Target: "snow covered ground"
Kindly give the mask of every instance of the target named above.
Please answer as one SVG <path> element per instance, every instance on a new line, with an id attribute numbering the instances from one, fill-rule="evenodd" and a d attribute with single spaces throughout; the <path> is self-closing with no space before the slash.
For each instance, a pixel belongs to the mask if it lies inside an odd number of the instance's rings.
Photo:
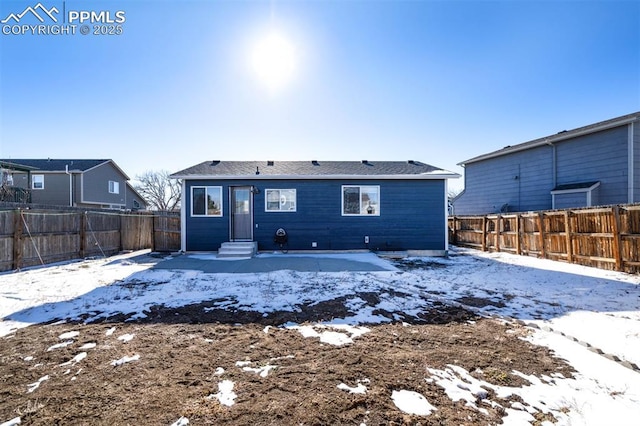
<path id="1" fill-rule="evenodd" d="M 279 310 L 295 311 L 300 304 L 346 297 L 352 316 L 334 320 L 332 324 L 297 327 L 303 335 L 336 344 L 348 344 L 366 333 L 366 329 L 357 325 L 386 322 L 390 319 L 373 312 L 403 312 L 410 316 L 423 308 L 424 298 L 416 298 L 417 294 L 448 303 L 469 306 L 480 314 L 516 319 L 536 328 L 529 340 L 534 344 L 547 346 L 569 362 L 578 372 L 574 378 L 554 377 L 525 377 L 531 384 L 517 389 L 500 387 L 476 380 L 460 367 L 453 365 L 444 370 L 430 370 L 427 380 L 443 387 L 452 400 L 464 400 L 471 406 L 486 398 L 486 389 L 493 389 L 497 395 L 519 395 L 523 401 L 519 406 L 505 407 L 505 424 L 527 424 L 534 421 L 533 412 L 550 412 L 564 425 L 636 424 L 640 409 L 640 304 L 640 277 L 632 275 L 501 253 L 486 253 L 455 248 L 449 258 L 411 258 L 417 268 L 406 270 L 370 254 L 340 255 L 385 266 L 389 270 L 378 272 L 340 272 L 336 273 L 280 271 L 257 274 L 206 274 L 200 271 L 151 269 L 158 259 L 146 258 L 147 262 L 132 261 L 136 253 L 95 260 L 87 260 L 0 274 L 0 336 L 7 336 L 20 327 L 61 318 L 82 318 L 90 320 L 122 313 L 140 318 L 161 300 L 169 308 L 216 299 L 215 308 L 239 308 L 266 313 Z M 396 406 L 403 411 L 428 415 L 435 408 L 422 395 L 400 390 L 392 394 Z M 216 398 L 232 404 L 233 383 L 223 383 Z M 373 291 L 379 295 L 379 303 L 374 307 L 358 295 Z M 359 391 L 366 391 L 366 384 L 358 384 Z M 344 391 L 354 391 L 346 385 Z M 181 425 L 189 419 L 179 419 Z M 497 402 L 485 400 L 490 405 Z"/>

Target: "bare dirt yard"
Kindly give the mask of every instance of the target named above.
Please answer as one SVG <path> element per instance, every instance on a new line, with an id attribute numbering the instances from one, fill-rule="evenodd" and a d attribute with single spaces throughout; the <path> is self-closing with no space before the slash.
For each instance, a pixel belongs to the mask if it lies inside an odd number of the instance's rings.
<path id="1" fill-rule="evenodd" d="M 319 337 L 305 337 L 300 329 L 271 326 L 299 320 L 301 314 L 283 313 L 266 316 L 253 312 L 203 311 L 202 305 L 159 310 L 142 320 L 123 322 L 116 317 L 94 324 L 70 323 L 30 326 L 0 340 L 0 419 L 20 418 L 25 425 L 103 425 L 180 424 L 205 425 L 223 424 L 240 425 L 340 425 L 476 425 L 501 424 L 505 407 L 518 403 L 517 395 L 502 399 L 486 388 L 490 398 L 478 396 L 476 409 L 463 400 L 454 402 L 432 378 L 429 369 L 443 370 L 452 363 L 469 371 L 474 378 L 499 386 L 524 386 L 527 382 L 513 370 L 538 377 L 560 375 L 571 378 L 572 368 L 545 349 L 520 339 L 530 331 L 517 323 L 478 317 L 464 308 L 436 304 L 417 321 L 365 326 L 368 332 L 351 334 L 352 341 L 339 345 L 323 342 Z M 436 409 L 427 417 L 401 411 L 391 397 L 400 390 L 421 393 Z M 344 315 L 345 306 L 338 301 L 308 308 L 314 320 Z M 534 414 L 539 423 L 556 421 L 551 414 Z M 232 390 L 223 387 L 233 382 Z M 490 399 L 500 404 L 486 404 Z"/>

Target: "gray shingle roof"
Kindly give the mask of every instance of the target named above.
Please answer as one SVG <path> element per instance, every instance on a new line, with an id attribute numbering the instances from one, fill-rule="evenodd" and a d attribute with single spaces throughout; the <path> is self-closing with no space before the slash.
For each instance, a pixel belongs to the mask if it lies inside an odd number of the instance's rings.
<path id="1" fill-rule="evenodd" d="M 445 175 L 449 177 L 458 177 L 458 175 L 418 161 L 310 161 L 206 161 L 171 175 L 175 178 L 196 178 L 217 177 L 221 178 L 240 177 L 249 178 L 282 177 L 303 177 L 314 178 L 342 176 L 341 177 L 411 176 Z"/>
<path id="2" fill-rule="evenodd" d="M 85 171 L 103 163 L 111 161 L 107 159 L 29 159 L 0 159 L 0 161 L 4 161 L 26 166 L 33 167 L 40 171 L 65 171 L 67 165 L 69 170 L 80 171 Z"/>

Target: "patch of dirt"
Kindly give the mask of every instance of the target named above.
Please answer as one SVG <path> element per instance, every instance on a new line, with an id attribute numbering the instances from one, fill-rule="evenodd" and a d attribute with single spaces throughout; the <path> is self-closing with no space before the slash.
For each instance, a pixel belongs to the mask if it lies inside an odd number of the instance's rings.
<path id="1" fill-rule="evenodd" d="M 573 369 L 544 348 L 532 345 L 519 338 L 528 333 L 527 328 L 492 319 L 468 320 L 474 315 L 461 309 L 435 305 L 411 325 L 399 323 L 369 326 L 371 331 L 355 338 L 353 343 L 341 346 L 323 343 L 317 338 L 306 338 L 297 330 L 263 325 L 305 317 L 304 311 L 264 315 L 250 312 L 223 312 L 194 305 L 178 309 L 154 308 L 147 321 L 32 326 L 0 339 L 0 422 L 21 416 L 23 425 L 113 425 L 146 424 L 169 425 L 184 415 L 193 425 L 264 425 L 305 424 L 430 425 L 453 424 L 477 425 L 500 424 L 503 412 L 486 404 L 487 416 L 464 405 L 464 401 L 452 402 L 442 388 L 425 380 L 430 377 L 427 368 L 443 369 L 452 364 L 465 368 L 479 378 L 497 385 L 520 386 L 526 383 L 513 370 L 537 376 L 560 373 L 569 378 Z M 438 409 L 427 417 L 404 414 L 394 404 L 390 396 L 394 390 L 411 390 L 423 395 Z M 232 380 L 237 397 L 233 406 L 225 406 L 209 395 L 218 393 L 222 380 Z M 343 315 L 341 308 L 331 313 L 342 301 L 336 301 L 306 306 L 313 318 Z M 237 361 L 251 361 L 250 368 L 276 366 L 265 377 L 237 366 Z M 352 387 L 365 383 L 367 393 L 353 394 L 337 388 L 342 383 Z M 138 360 L 114 366 L 113 361 L 140 355 Z M 60 339 L 59 335 L 69 331 L 79 331 L 78 337 Z M 37 389 L 29 393 L 28 386 L 48 376 Z M 53 345 L 70 340 L 74 341 L 67 346 L 49 350 Z M 87 352 L 84 359 L 66 364 L 81 352 Z M 134 335 L 129 342 L 118 338 L 127 334 Z M 117 328 L 112 335 L 106 333 L 113 327 Z M 510 402 L 495 399 L 505 406 Z M 373 302 L 375 297 L 365 294 Z"/>
<path id="2" fill-rule="evenodd" d="M 506 306 L 503 302 L 489 299 L 485 298 L 473 297 L 462 297 L 454 300 L 457 302 L 468 306 L 480 308 L 488 306 L 493 306 L 503 308 Z"/>
<path id="3" fill-rule="evenodd" d="M 409 271 L 417 269 L 440 269 L 448 267 L 443 263 L 416 258 L 405 258 L 393 261 L 393 265 L 399 269 L 405 271 Z"/>

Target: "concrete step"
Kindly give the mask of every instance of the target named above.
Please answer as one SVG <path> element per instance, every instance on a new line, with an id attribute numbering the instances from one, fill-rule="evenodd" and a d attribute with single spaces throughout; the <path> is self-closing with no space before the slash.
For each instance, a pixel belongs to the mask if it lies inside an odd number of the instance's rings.
<path id="1" fill-rule="evenodd" d="M 217 257 L 224 258 L 240 258 L 253 257 L 257 251 L 257 242 L 224 242 L 221 246 L 218 252 Z"/>

